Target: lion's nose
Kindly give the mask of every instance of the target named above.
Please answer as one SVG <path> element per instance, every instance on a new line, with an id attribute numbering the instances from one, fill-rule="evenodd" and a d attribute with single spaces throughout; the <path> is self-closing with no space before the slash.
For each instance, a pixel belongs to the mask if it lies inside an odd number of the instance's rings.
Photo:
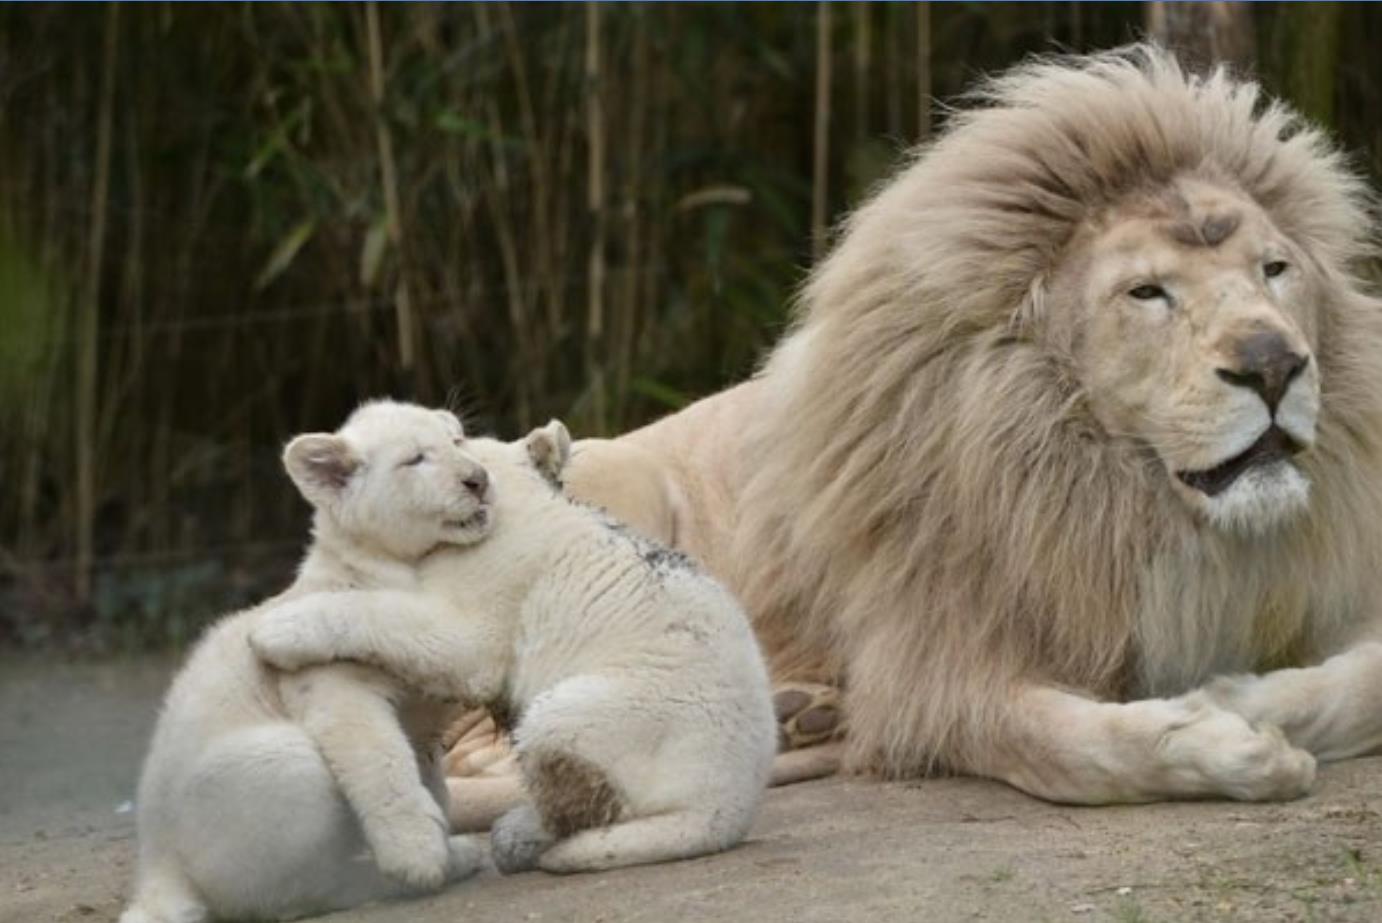
<path id="1" fill-rule="evenodd" d="M 1308 365 L 1308 356 L 1295 352 L 1281 334 L 1274 331 L 1258 331 L 1240 339 L 1233 346 L 1231 351 L 1236 361 L 1234 367 L 1216 369 L 1218 377 L 1233 385 L 1251 389 L 1261 397 L 1273 415 L 1290 384 Z"/>
<path id="2" fill-rule="evenodd" d="M 487 489 L 489 480 L 487 472 L 484 468 L 477 468 L 462 480 L 463 486 L 477 498 L 483 498 Z"/>

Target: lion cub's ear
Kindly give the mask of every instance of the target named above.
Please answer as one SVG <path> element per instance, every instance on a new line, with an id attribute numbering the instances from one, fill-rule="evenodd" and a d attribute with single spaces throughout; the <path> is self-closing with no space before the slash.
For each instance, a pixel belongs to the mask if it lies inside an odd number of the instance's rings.
<path id="1" fill-rule="evenodd" d="M 540 472 L 551 481 L 559 483 L 561 473 L 569 460 L 571 449 L 571 437 L 565 425 L 560 420 L 553 420 L 545 426 L 534 430 L 525 438 L 524 443 L 531 460 Z"/>
<path id="2" fill-rule="evenodd" d="M 360 465 L 360 460 L 343 436 L 326 433 L 298 435 L 288 445 L 283 454 L 283 465 L 306 500 L 315 506 L 327 505 L 334 501 Z"/>
<path id="3" fill-rule="evenodd" d="M 464 437 L 464 426 L 458 415 L 449 410 L 443 409 L 436 409 L 432 412 L 441 419 L 454 437 Z"/>

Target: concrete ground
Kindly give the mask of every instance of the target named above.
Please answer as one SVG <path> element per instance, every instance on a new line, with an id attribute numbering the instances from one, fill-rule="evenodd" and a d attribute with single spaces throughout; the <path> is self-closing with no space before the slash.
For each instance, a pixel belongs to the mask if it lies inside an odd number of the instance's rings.
<path id="1" fill-rule="evenodd" d="M 430 898 L 357 910 L 330 918 L 341 923 L 451 923 L 494 920 L 593 923 L 693 921 L 1049 921 L 1382 921 L 1382 759 L 1366 759 L 1324 768 L 1313 795 L 1294 803 L 1269 805 L 1202 803 L 1087 809 L 1048 805 L 996 784 L 962 778 L 898 784 L 836 778 L 772 791 L 748 842 L 732 852 L 700 860 L 567 878 L 531 873 L 504 879 L 491 872 Z M 0 658 L 0 923 L 115 921 L 131 874 L 135 843 L 130 805 L 138 764 L 171 665 L 150 660 L 68 666 Z"/>

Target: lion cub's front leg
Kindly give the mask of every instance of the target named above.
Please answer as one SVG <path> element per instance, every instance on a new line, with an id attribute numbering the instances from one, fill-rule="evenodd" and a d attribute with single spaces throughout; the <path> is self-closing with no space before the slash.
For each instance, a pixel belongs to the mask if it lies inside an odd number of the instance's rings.
<path id="1" fill-rule="evenodd" d="M 423 696 L 472 702 L 488 702 L 502 693 L 509 653 L 502 634 L 490 619 L 452 607 L 439 598 L 420 592 L 390 591 L 341 591 L 310 594 L 284 603 L 265 613 L 249 637 L 251 646 L 262 660 L 280 669 L 295 670 L 305 666 L 345 660 L 374 664 Z"/>
<path id="2" fill-rule="evenodd" d="M 423 768 L 396 715 L 397 684 L 371 668 L 347 663 L 307 669 L 283 678 L 280 687 L 287 710 L 317 746 L 332 775 L 358 819 L 379 871 L 411 890 L 435 890 L 445 882 L 470 875 L 483 865 L 483 855 L 474 843 L 449 837 L 444 789 L 433 790 L 423 784 Z"/>

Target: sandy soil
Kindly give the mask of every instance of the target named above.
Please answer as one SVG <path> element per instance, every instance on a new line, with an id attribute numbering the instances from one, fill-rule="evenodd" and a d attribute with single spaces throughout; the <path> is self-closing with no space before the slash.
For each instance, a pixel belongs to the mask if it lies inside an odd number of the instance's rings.
<path id="1" fill-rule="evenodd" d="M 1382 758 L 1328 766 L 1310 797 L 1282 805 L 1190 804 L 1084 809 L 1045 805 L 998 784 L 962 779 L 887 784 L 836 778 L 772 791 L 749 842 L 728 854 L 682 863 L 567 878 L 534 873 L 504 879 L 491 872 L 430 898 L 335 915 L 341 923 L 454 923 L 458 921 L 790 921 L 794 923 L 903 920 L 1106 921 L 1382 921 Z M 127 885 L 135 853 L 130 805 L 139 760 L 170 665 L 158 660 L 57 666 L 0 659 L 0 922 L 113 921 Z"/>

